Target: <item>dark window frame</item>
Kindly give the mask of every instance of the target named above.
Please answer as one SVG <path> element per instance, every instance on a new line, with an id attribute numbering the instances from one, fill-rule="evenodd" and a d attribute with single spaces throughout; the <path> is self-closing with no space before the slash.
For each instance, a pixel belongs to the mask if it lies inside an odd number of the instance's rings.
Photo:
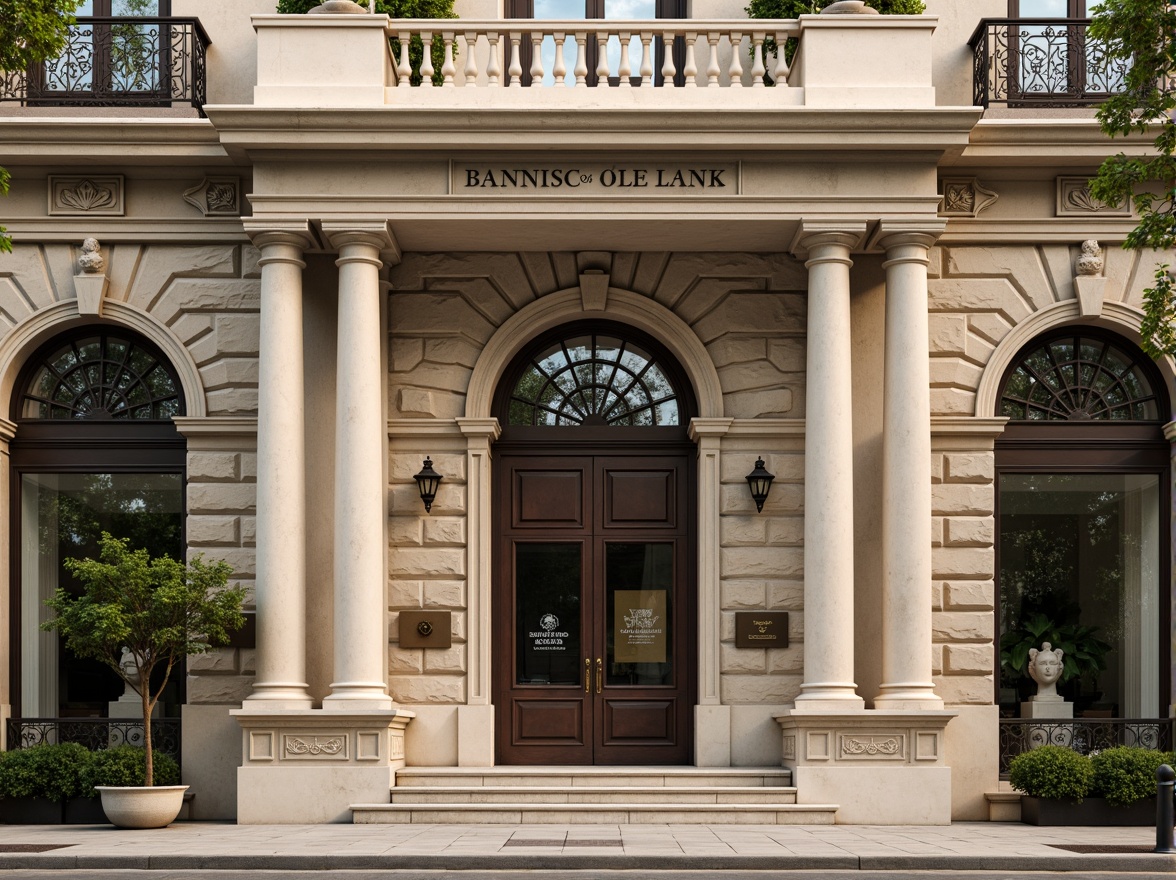
<path id="1" fill-rule="evenodd" d="M 1106 329 L 1071 324 L 1036 336 L 1021 348 L 1005 371 L 1000 384 L 995 415 L 1000 416 L 1000 403 L 1010 376 L 1028 354 L 1056 338 L 1072 336 L 1094 337 L 1114 345 L 1147 369 L 1161 418 L 1154 421 L 1116 421 L 1106 420 L 1050 421 L 1010 420 L 994 445 L 993 522 L 994 526 L 994 704 L 1000 705 L 1001 527 L 1000 482 L 1004 474 L 1152 474 L 1159 478 L 1159 556 L 1160 612 L 1158 622 L 1161 665 L 1159 703 L 1161 717 L 1172 703 L 1172 640 L 1168 637 L 1172 624 L 1172 445 L 1162 431 L 1172 411 L 1167 385 L 1155 364 L 1134 343 Z"/>

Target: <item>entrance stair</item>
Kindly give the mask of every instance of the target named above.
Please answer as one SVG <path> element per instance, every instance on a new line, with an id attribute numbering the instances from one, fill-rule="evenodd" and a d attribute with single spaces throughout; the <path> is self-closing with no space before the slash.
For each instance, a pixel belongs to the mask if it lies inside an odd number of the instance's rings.
<path id="1" fill-rule="evenodd" d="M 833 824 L 837 805 L 798 804 L 789 769 L 776 767 L 750 768 L 645 767 L 532 767 L 508 766 L 487 768 L 413 767 L 397 770 L 389 804 L 353 804 L 353 822 L 357 824 L 678 824 Z"/>

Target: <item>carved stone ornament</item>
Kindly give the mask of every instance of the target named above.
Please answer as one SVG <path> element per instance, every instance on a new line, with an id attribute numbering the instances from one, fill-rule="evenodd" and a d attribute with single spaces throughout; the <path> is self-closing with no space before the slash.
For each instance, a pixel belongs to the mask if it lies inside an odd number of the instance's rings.
<path id="1" fill-rule="evenodd" d="M 124 190 L 124 177 L 120 175 L 104 175 L 82 176 L 50 175 L 48 179 L 48 212 L 50 216 L 121 216 L 125 215 Z"/>
<path id="2" fill-rule="evenodd" d="M 976 178 L 944 178 L 942 182 L 943 191 L 940 215 L 951 217 L 976 217 L 994 203 L 999 197 L 997 193 L 982 186 Z"/>
<path id="3" fill-rule="evenodd" d="M 1132 213 L 1130 202 L 1125 199 L 1116 205 L 1109 205 L 1094 198 L 1090 190 L 1090 180 L 1085 177 L 1056 177 L 1057 193 L 1056 216 L 1084 216 L 1095 215 L 1107 217 L 1129 217 Z"/>
<path id="4" fill-rule="evenodd" d="M 1057 684 L 1063 672 L 1063 649 L 1052 649 L 1051 642 L 1044 642 L 1040 651 L 1035 648 L 1029 650 L 1029 664 L 1028 669 L 1030 676 L 1038 685 L 1037 695 L 1031 696 L 1031 700 L 1057 701 L 1061 699 L 1057 692 Z"/>
<path id="5" fill-rule="evenodd" d="M 82 274 L 100 274 L 104 271 L 106 262 L 100 251 L 100 245 L 96 238 L 86 238 L 81 247 L 82 253 L 78 260 L 78 265 Z"/>
<path id="6" fill-rule="evenodd" d="M 1081 252 L 1076 265 L 1078 276 L 1097 276 L 1103 271 L 1104 261 L 1099 243 L 1095 240 L 1085 240 L 1081 246 Z"/>
<path id="7" fill-rule="evenodd" d="M 235 177 L 214 177 L 203 179 L 200 183 L 184 192 L 184 200 L 198 209 L 206 216 L 240 216 L 239 199 L 239 179 Z"/>
<path id="8" fill-rule="evenodd" d="M 854 14 L 877 15 L 880 13 L 875 9 L 866 5 L 865 0 L 839 0 L 822 10 L 820 14 Z"/>
<path id="9" fill-rule="evenodd" d="M 845 736 L 841 741 L 843 756 L 895 756 L 899 754 L 901 746 L 899 740 L 893 737 L 853 737 Z"/>
<path id="10" fill-rule="evenodd" d="M 306 737 L 286 736 L 285 741 L 285 749 L 287 756 L 337 756 L 345 749 L 345 737 L 337 736 L 322 738 L 315 736 Z"/>
<path id="11" fill-rule="evenodd" d="M 351 0 L 327 0 L 321 5 L 310 9 L 307 14 L 368 14 L 369 10 L 362 7 Z"/>

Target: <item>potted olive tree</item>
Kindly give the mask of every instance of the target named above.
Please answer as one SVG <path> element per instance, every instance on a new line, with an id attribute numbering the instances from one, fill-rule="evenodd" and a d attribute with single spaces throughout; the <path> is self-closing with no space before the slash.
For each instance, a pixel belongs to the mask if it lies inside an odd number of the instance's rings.
<path id="1" fill-rule="evenodd" d="M 145 786 L 97 786 L 107 818 L 119 827 L 165 827 L 179 814 L 186 785 L 155 786 L 150 717 L 177 664 L 188 654 L 199 653 L 228 642 L 229 632 L 245 624 L 241 609 L 245 590 L 226 586 L 231 569 L 225 562 L 206 563 L 198 556 L 186 565 L 168 556 L 153 557 L 144 549 L 130 550 L 127 542 L 102 532 L 99 559 L 66 559 L 63 566 L 82 584 L 82 592 L 75 595 L 60 587 L 46 603 L 57 615 L 42 625 L 45 630 L 58 630 L 68 648 L 80 657 L 93 658 L 111 667 L 141 698 L 145 744 Z"/>

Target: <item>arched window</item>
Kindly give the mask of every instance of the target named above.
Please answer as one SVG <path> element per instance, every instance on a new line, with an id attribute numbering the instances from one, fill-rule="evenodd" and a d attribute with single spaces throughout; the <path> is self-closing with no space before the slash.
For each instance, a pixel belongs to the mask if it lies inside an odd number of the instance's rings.
<path id="1" fill-rule="evenodd" d="M 157 346 L 131 331 L 108 324 L 74 329 L 43 344 L 28 360 L 15 385 L 9 413 L 18 426 L 11 447 L 13 511 L 10 598 L 13 716 L 20 719 L 108 717 L 124 692 L 121 681 L 103 664 L 71 655 L 56 634 L 39 631 L 47 615 L 44 602 L 58 587 L 77 588 L 63 566 L 64 559 L 96 556 L 100 534 L 107 531 L 155 554 L 183 558 L 185 442 L 171 419 L 186 412 L 178 374 Z M 176 715 L 183 700 L 183 675 L 177 675 L 163 699 L 165 715 Z"/>
<path id="2" fill-rule="evenodd" d="M 107 328 L 98 329 L 57 341 L 39 351 L 27 368 L 22 402 L 17 418 L 63 420 L 165 420 L 182 413 L 183 401 L 179 380 L 173 368 L 155 347 L 146 342 Z"/>
<path id="3" fill-rule="evenodd" d="M 1097 327 L 1069 327 L 1047 333 L 1024 346 L 1004 375 L 997 414 L 1011 418 L 996 444 L 998 625 L 1000 665 L 998 698 L 1003 716 L 1016 717 L 1035 688 L 1026 673 L 1026 652 L 1044 641 L 1066 645 L 1068 678 L 1058 687 L 1077 717 L 1157 718 L 1166 715 L 1171 696 L 1169 625 L 1172 595 L 1169 558 L 1170 445 L 1162 433 L 1170 412 L 1167 390 L 1157 366 L 1129 341 Z"/>
<path id="4" fill-rule="evenodd" d="M 543 343 L 528 353 L 510 394 L 508 424 L 524 426 L 677 426 L 681 424 L 679 393 L 669 375 L 647 346 L 607 332 L 585 332 Z"/>

